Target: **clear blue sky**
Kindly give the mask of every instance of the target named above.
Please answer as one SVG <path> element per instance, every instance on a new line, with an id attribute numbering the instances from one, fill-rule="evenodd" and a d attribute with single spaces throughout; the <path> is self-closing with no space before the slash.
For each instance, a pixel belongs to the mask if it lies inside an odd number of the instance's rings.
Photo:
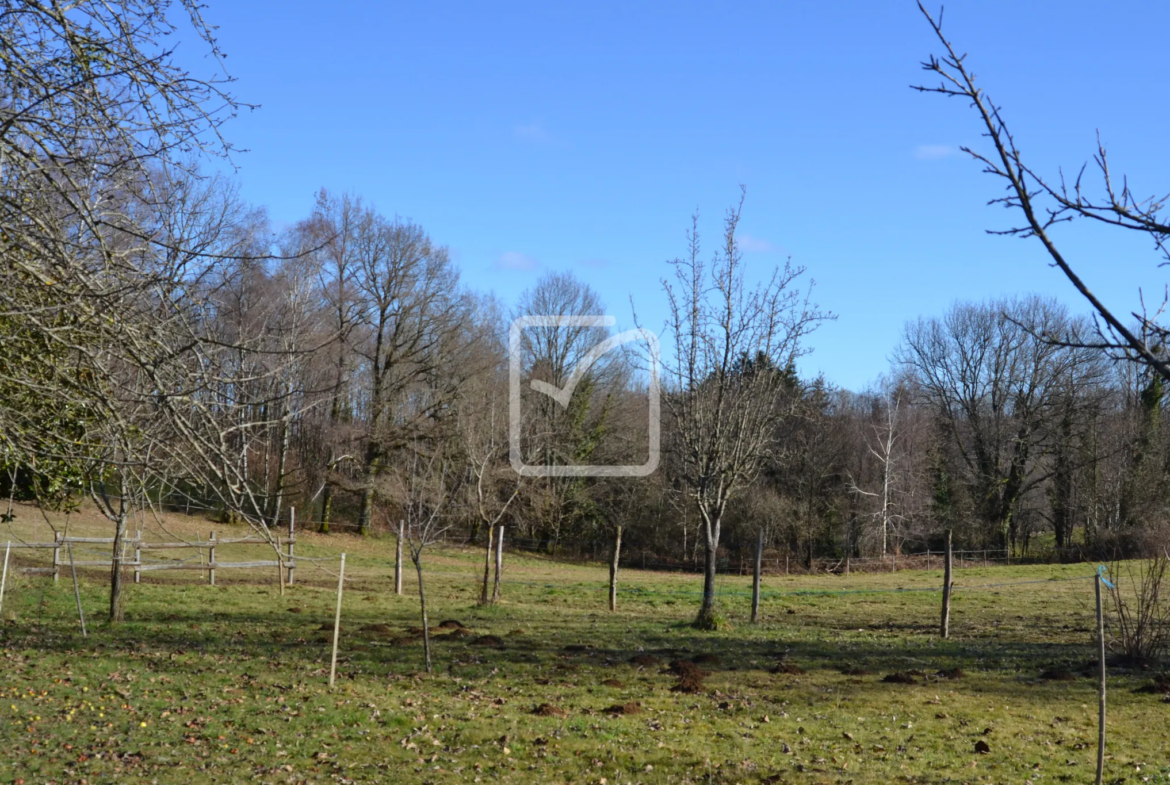
<path id="1" fill-rule="evenodd" d="M 817 280 L 817 300 L 840 317 L 816 333 L 802 371 L 857 390 L 883 372 L 906 319 L 941 313 L 955 300 L 1037 290 L 1084 308 L 1036 243 L 985 235 L 1014 217 L 986 204 L 1000 186 L 957 152 L 957 145 L 981 143 L 974 115 L 958 101 L 913 93 L 907 86 L 926 77 L 918 63 L 939 47 L 911 0 L 780 3 L 405 3 L 212 0 L 206 14 L 217 25 L 240 98 L 263 106 L 232 123 L 227 134 L 248 153 L 237 157 L 245 198 L 267 207 L 277 225 L 306 216 L 318 188 L 359 193 L 387 213 L 413 218 L 452 250 L 467 283 L 511 302 L 544 271 L 570 269 L 599 291 L 623 327 L 630 323 L 630 295 L 649 326 L 660 325 L 664 306 L 658 283 L 668 258 L 683 254 L 690 213 L 699 208 L 709 249 L 742 182 L 749 190 L 741 229 L 751 264 L 763 272 L 789 255 Z M 1165 136 L 1170 112 L 1165 96 L 1165 31 L 1170 28 L 1170 4 L 958 0 L 947 5 L 945 26 L 1004 111 L 1027 158 L 1044 172 L 1078 166 L 1093 154 L 1097 129 L 1140 193 L 1170 188 Z M 1126 312 L 1136 304 L 1138 286 L 1157 297 L 1165 281 L 1147 240 L 1073 228 L 1063 233 L 1070 258 L 1106 300 Z"/>

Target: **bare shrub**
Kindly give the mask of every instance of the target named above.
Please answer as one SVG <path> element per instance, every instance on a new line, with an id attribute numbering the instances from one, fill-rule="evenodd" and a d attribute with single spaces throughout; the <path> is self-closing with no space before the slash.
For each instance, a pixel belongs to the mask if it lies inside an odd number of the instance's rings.
<path id="1" fill-rule="evenodd" d="M 1170 600 L 1164 580 L 1170 560 L 1164 553 L 1151 559 L 1115 562 L 1110 570 L 1113 586 L 1109 591 L 1114 619 L 1115 643 L 1126 661 L 1137 664 L 1154 664 L 1165 655 L 1170 644 Z"/>

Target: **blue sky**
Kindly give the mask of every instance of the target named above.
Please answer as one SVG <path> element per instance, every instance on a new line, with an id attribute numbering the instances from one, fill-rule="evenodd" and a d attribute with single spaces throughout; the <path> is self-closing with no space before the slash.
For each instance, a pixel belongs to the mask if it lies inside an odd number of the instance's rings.
<path id="1" fill-rule="evenodd" d="M 918 63 L 939 47 L 912 1 L 792 3 L 416 3 L 220 2 L 209 7 L 241 99 L 262 105 L 229 125 L 228 136 L 247 152 L 236 157 L 244 196 L 268 209 L 277 226 L 305 216 L 319 187 L 358 193 L 387 213 L 410 217 L 451 248 L 467 283 L 511 303 L 546 270 L 569 270 L 598 289 L 622 328 L 630 324 L 630 296 L 644 322 L 654 328 L 664 316 L 660 284 L 668 259 L 683 254 L 690 215 L 698 208 L 708 249 L 714 249 L 725 210 L 747 186 L 741 238 L 753 270 L 763 275 L 789 255 L 817 281 L 816 301 L 840 317 L 816 333 L 802 371 L 857 390 L 885 371 L 904 322 L 920 315 L 940 315 L 953 301 L 1029 291 L 1053 294 L 1081 311 L 1084 307 L 1035 242 L 988 236 L 985 229 L 1005 227 L 1013 216 L 986 204 L 1001 187 L 956 149 L 982 142 L 974 116 L 962 103 L 909 90 L 926 77 Z M 1026 158 L 1043 172 L 1078 166 L 1092 155 L 1098 128 L 1118 171 L 1127 171 L 1139 194 L 1170 188 L 1163 32 L 1170 26 L 1170 4 L 959 0 L 947 5 L 944 25 L 1009 120 Z M 1126 313 L 1137 303 L 1138 286 L 1159 297 L 1165 280 L 1145 239 L 1074 227 L 1061 232 L 1068 256 L 1105 300 Z"/>

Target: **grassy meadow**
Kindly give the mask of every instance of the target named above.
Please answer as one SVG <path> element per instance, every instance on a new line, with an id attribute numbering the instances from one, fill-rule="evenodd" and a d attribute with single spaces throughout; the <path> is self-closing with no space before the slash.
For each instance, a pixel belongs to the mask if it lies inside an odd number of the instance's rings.
<path id="1" fill-rule="evenodd" d="M 618 612 L 607 611 L 606 568 L 510 555 L 501 604 L 477 608 L 480 551 L 448 547 L 428 554 L 426 578 L 434 633 L 435 673 L 424 673 L 416 578 L 408 572 L 405 597 L 392 594 L 393 540 L 303 533 L 297 554 L 330 560 L 297 566 L 297 584 L 279 596 L 273 571 L 220 571 L 213 588 L 199 572 L 150 573 L 128 588 L 126 623 L 112 628 L 104 622 L 107 575 L 100 569 L 82 569 L 81 592 L 90 635 L 82 639 L 67 568 L 58 583 L 16 570 L 48 557 L 15 551 L 0 622 L 4 680 L 0 681 L 0 783 L 607 783 L 1092 783 L 1096 751 L 1096 680 L 1091 676 L 1092 570 L 1088 565 L 972 568 L 957 571 L 950 641 L 938 640 L 939 572 L 766 577 L 760 624 L 749 625 L 750 578 L 722 577 L 719 592 L 730 629 L 704 634 L 686 626 L 698 605 L 698 577 L 623 570 Z M 1158 691 L 1140 692 L 1155 673 L 1110 670 L 1107 782 L 1170 783 L 1170 705 Z M 337 688 L 328 689 L 329 646 L 336 597 L 335 554 L 348 552 Z M 227 526 L 176 516 L 148 528 L 155 539 L 241 534 Z M 15 522 L 0 527 L 0 538 L 31 538 L 38 512 L 22 507 Z M 262 546 L 224 546 L 219 560 L 269 559 Z M 100 521 L 73 515 L 71 534 L 102 535 Z M 161 551 L 151 558 L 194 559 L 193 551 Z"/>

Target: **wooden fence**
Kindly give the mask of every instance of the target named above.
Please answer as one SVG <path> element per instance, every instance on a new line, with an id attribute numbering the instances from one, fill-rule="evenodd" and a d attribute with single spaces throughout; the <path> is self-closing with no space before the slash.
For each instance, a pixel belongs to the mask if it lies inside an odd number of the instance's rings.
<path id="1" fill-rule="evenodd" d="M 180 570 L 205 572 L 209 585 L 215 585 L 217 570 L 240 569 L 278 568 L 282 579 L 292 586 L 295 579 L 295 513 L 290 519 L 287 538 L 276 538 L 277 549 L 283 548 L 279 559 L 225 562 L 217 560 L 217 548 L 229 545 L 262 545 L 272 547 L 266 539 L 254 535 L 232 538 L 218 538 L 213 530 L 206 540 L 168 542 L 143 540 L 141 532 L 123 538 L 121 542 L 125 550 L 134 549 L 134 559 L 121 559 L 123 567 L 134 570 L 134 583 L 140 583 L 142 573 L 160 571 Z M 24 574 L 50 574 L 55 583 L 59 580 L 61 568 L 71 564 L 63 555 L 74 544 L 111 546 L 110 558 L 75 560 L 71 562 L 74 567 L 97 567 L 112 568 L 115 556 L 112 550 L 116 538 L 108 537 L 71 537 L 57 531 L 53 542 L 11 542 L 8 547 L 14 550 L 52 550 L 52 567 L 23 567 Z M 143 552 L 190 549 L 199 550 L 199 563 L 180 561 L 143 561 Z"/>

